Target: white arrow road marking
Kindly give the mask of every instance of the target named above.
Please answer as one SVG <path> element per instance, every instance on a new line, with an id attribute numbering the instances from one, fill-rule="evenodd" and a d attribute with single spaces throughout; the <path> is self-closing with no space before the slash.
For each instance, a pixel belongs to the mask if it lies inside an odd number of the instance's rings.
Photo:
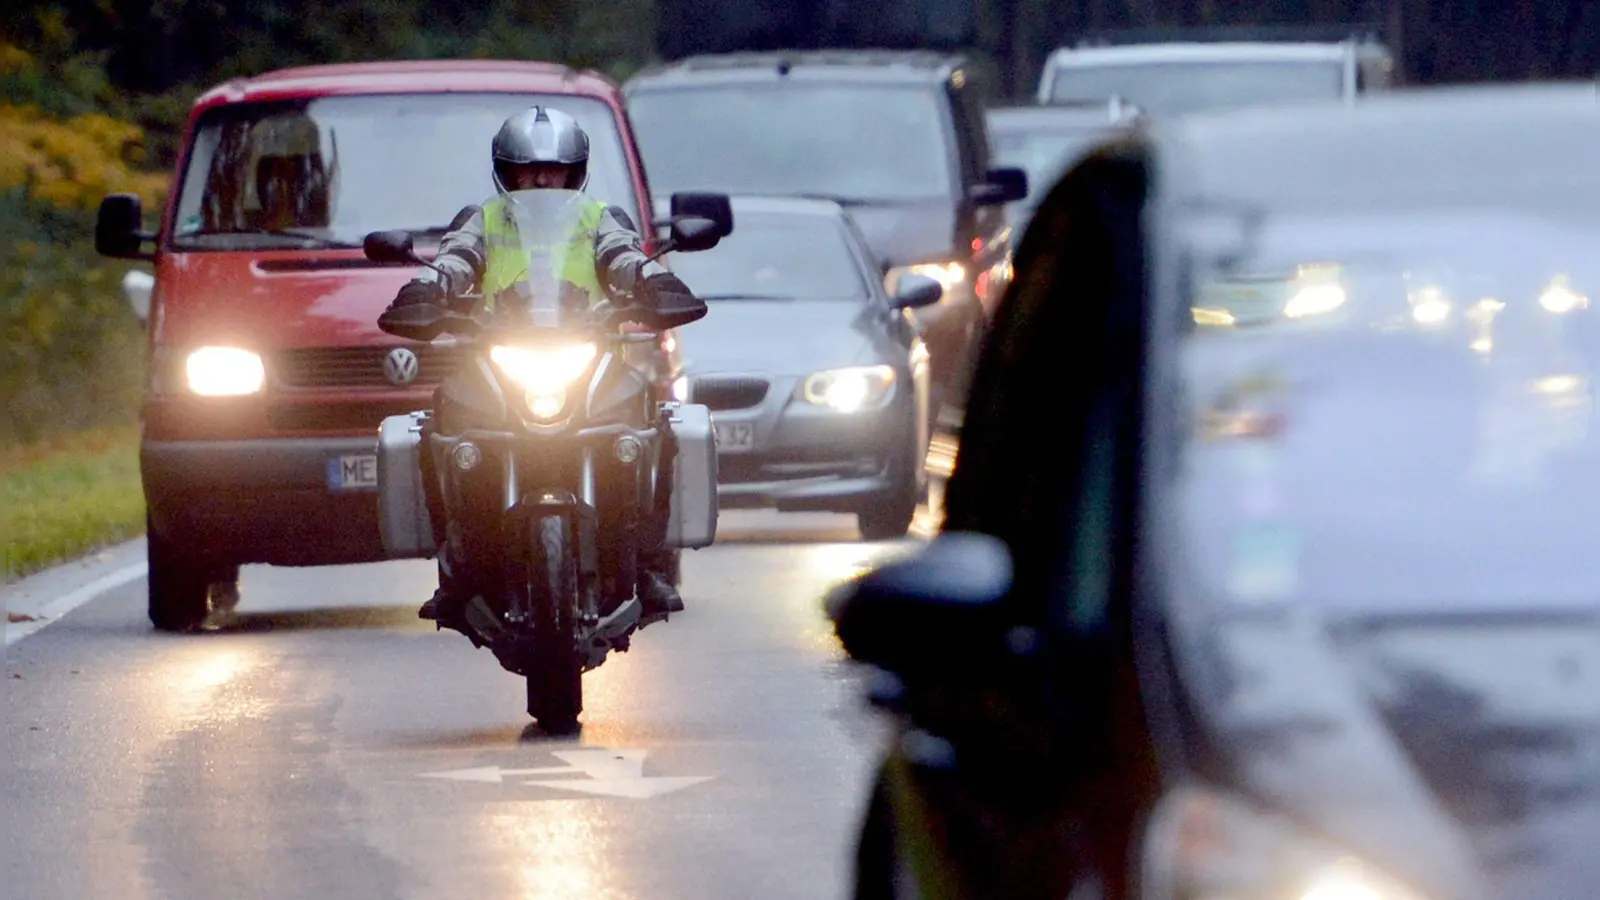
<path id="1" fill-rule="evenodd" d="M 602 795 L 638 799 L 648 799 L 710 780 L 711 776 L 690 776 L 686 777 L 646 777 L 619 779 L 560 781 L 532 781 L 527 783 L 531 785 Z"/>
<path id="2" fill-rule="evenodd" d="M 528 785 L 577 791 L 591 794 L 639 799 L 647 799 L 711 780 L 711 776 L 665 777 L 647 777 L 642 772 L 648 750 L 631 750 L 591 749 L 570 751 L 557 751 L 552 754 L 568 765 L 519 769 L 507 769 L 491 766 L 424 774 L 420 777 L 479 783 L 500 784 L 508 777 L 527 776 L 584 775 L 588 778 L 567 780 L 535 780 L 523 782 Z"/>
<path id="3" fill-rule="evenodd" d="M 497 784 L 502 783 L 507 776 L 570 774 L 580 774 L 583 770 L 568 766 L 564 766 L 518 769 L 502 769 L 496 766 L 491 766 L 434 773 L 425 773 L 419 777 Z"/>

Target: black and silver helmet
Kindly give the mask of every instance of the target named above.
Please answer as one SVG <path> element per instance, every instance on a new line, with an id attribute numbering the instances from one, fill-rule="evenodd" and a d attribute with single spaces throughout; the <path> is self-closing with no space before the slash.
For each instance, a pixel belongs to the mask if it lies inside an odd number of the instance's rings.
<path id="1" fill-rule="evenodd" d="M 506 119 L 493 141 L 492 148 L 495 186 L 503 193 L 512 191 L 515 183 L 512 173 L 519 167 L 534 164 L 572 166 L 572 172 L 565 187 L 570 190 L 582 190 L 587 183 L 590 140 L 575 119 L 564 112 L 535 105 Z"/>

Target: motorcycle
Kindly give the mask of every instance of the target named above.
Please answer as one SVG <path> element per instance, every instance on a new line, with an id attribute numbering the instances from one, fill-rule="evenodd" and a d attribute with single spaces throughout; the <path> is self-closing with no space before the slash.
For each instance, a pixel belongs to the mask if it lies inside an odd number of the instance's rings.
<path id="1" fill-rule="evenodd" d="M 548 734 L 574 731 L 583 704 L 582 675 L 602 664 L 611 651 L 626 652 L 632 636 L 648 624 L 636 593 L 639 545 L 658 503 L 667 502 L 665 549 L 699 549 L 713 544 L 717 523 L 717 457 L 708 407 L 663 400 L 648 374 L 630 363 L 630 346 L 660 343 L 660 333 L 682 323 L 617 295 L 592 314 L 586 294 L 563 277 L 568 240 L 576 231 L 580 193 L 541 190 L 511 193 L 508 202 L 529 267 L 516 283 L 493 298 L 476 298 L 469 313 L 428 304 L 390 309 L 378 324 L 387 333 L 425 343 L 447 336 L 467 346 L 461 365 L 440 386 L 433 409 L 385 418 L 380 426 L 378 453 L 379 515 L 387 557 L 430 558 L 438 554 L 441 531 L 451 540 L 454 576 L 470 587 L 466 615 L 474 645 L 490 647 L 504 669 L 527 679 L 527 711 Z M 657 254 L 711 249 L 731 230 L 732 217 L 725 196 L 680 194 L 690 211 L 674 210 L 669 238 Z M 363 248 L 373 262 L 435 266 L 417 254 L 408 231 L 369 233 Z"/>

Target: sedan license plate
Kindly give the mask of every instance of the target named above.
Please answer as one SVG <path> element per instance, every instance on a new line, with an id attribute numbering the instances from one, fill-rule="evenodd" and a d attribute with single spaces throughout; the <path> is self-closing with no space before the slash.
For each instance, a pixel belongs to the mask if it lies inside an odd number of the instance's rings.
<path id="1" fill-rule="evenodd" d="M 354 490 L 372 490 L 377 488 L 377 454 L 352 454 L 338 456 L 329 458 L 327 466 L 327 482 L 330 489 L 335 491 Z"/>
<path id="2" fill-rule="evenodd" d="M 753 423 L 737 422 L 735 423 L 718 423 L 714 425 L 718 452 L 725 453 L 735 453 L 748 452 L 753 449 L 754 443 Z"/>

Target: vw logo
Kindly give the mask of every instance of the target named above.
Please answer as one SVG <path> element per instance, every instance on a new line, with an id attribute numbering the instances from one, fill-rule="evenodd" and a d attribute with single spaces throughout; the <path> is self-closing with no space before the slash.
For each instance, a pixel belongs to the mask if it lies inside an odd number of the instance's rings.
<path id="1" fill-rule="evenodd" d="M 391 350 L 384 359 L 384 372 L 388 381 L 397 386 L 404 386 L 415 380 L 419 373 L 419 361 L 415 353 L 409 349 L 402 347 Z"/>

